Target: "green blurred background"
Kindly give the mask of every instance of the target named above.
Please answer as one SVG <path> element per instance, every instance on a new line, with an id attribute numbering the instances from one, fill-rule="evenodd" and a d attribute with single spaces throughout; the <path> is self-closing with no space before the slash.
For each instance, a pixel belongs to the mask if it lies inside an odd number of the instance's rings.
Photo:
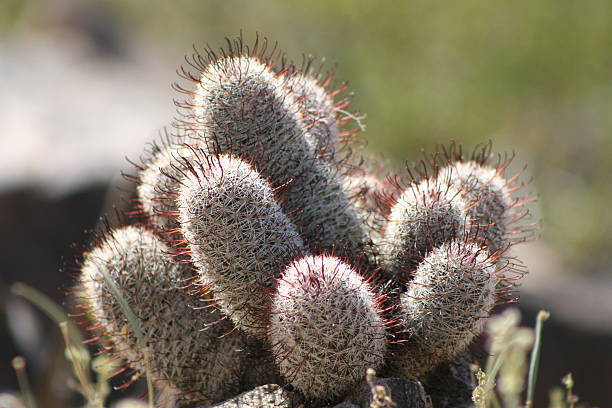
<path id="1" fill-rule="evenodd" d="M 169 56 L 162 64 L 180 64 L 180 55 L 189 52 L 191 44 L 221 46 L 224 38 L 243 32 L 248 40 L 257 32 L 279 42 L 289 57 L 299 61 L 304 53 L 326 58 L 330 67 L 337 67 L 336 79 L 350 81 L 350 90 L 356 94 L 352 109 L 367 113 L 365 138 L 371 150 L 399 163 L 420 158 L 420 149 L 431 150 L 434 144 L 454 140 L 470 147 L 492 139 L 495 151 L 516 150 L 518 165 L 528 164 L 534 190 L 541 196 L 536 215 L 542 220 L 542 240 L 552 246 L 569 273 L 604 273 L 609 270 L 612 235 L 612 212 L 607 210 L 612 199 L 612 68 L 612 2 L 606 0 L 566 1 L 551 0 L 490 2 L 483 0 L 452 2 L 410 1 L 403 2 L 345 1 L 131 1 L 109 0 L 95 3 L 117 26 L 121 36 L 129 40 L 129 47 L 154 47 L 157 54 Z M 82 3 L 5 0 L 0 18 L 3 35 L 15 35 L 48 28 L 43 14 L 56 12 L 56 7 L 83 7 Z"/>
<path id="2" fill-rule="evenodd" d="M 369 152 L 382 155 L 400 168 L 404 162 L 420 159 L 423 150 L 432 151 L 436 144 L 454 140 L 469 148 L 491 140 L 495 152 L 516 151 L 515 168 L 528 164 L 527 178 L 534 178 L 528 190 L 541 198 L 531 210 L 542 225 L 540 241 L 528 246 L 523 255 L 532 272 L 552 281 L 565 281 L 559 276 L 579 276 L 609 283 L 612 246 L 612 114 L 612 2 L 605 0 L 489 1 L 485 0 L 380 2 L 352 0 L 286 1 L 195 1 L 133 0 L 77 1 L 3 0 L 0 10 L 0 34 L 3 44 L 23 44 L 32 39 L 78 32 L 95 44 L 100 54 L 93 58 L 115 59 L 146 70 L 156 69 L 158 82 L 140 85 L 168 93 L 168 117 L 152 116 L 144 138 L 172 119 L 170 83 L 178 79 L 173 72 L 192 45 L 222 47 L 225 36 L 235 37 L 241 30 L 248 41 L 257 33 L 278 42 L 289 58 L 300 61 L 305 54 L 326 58 L 326 66 L 336 69 L 337 82 L 347 80 L 355 96 L 350 110 L 366 113 L 364 138 Z M 612 316 L 608 303 L 601 312 Z M 85 82 L 82 96 L 89 99 Z M 0 105 L 11 103 L 0 96 Z M 603 297 L 612 294 L 609 284 Z"/>

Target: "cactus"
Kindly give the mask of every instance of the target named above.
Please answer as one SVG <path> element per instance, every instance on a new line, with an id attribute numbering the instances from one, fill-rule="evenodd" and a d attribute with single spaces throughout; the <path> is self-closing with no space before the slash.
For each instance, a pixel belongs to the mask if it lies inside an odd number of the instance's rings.
<path id="1" fill-rule="evenodd" d="M 248 164 L 237 158 L 221 155 L 211 159 L 194 162 L 186 173 L 178 196 L 179 220 L 183 233 L 189 245 L 192 258 L 200 273 L 203 283 L 211 289 L 222 312 L 231 318 L 242 330 L 261 336 L 265 335 L 270 306 L 269 290 L 273 289 L 275 280 L 290 262 L 304 252 L 303 243 L 295 228 L 284 214 L 274 198 L 272 188 Z"/>
<path id="2" fill-rule="evenodd" d="M 182 69 L 182 76 L 195 84 L 194 91 L 177 86 L 189 99 L 177 102 L 181 116 L 176 124 L 178 132 L 152 148 L 134 178 L 139 200 L 133 212 L 146 216 L 141 225 L 116 229 L 85 255 L 79 280 L 87 313 L 93 318 L 102 348 L 112 350 L 138 373 L 144 371 L 142 351 L 115 297 L 109 291 L 100 271 L 106 272 L 129 303 L 141 327 L 153 362 L 151 374 L 157 387 L 175 396 L 179 403 L 206 404 L 234 396 L 266 381 L 292 386 L 297 399 L 314 406 L 343 400 L 365 379 L 367 368 L 378 369 L 380 374 L 422 380 L 438 401 L 461 401 L 465 396 L 444 397 L 444 383 L 461 384 L 455 389 L 467 389 L 465 378 L 449 378 L 468 369 L 468 347 L 497 303 L 514 300 L 512 280 L 521 277 L 506 250 L 529 235 L 530 227 L 522 222 L 526 200 L 513 197 L 519 176 L 504 177 L 510 160 L 495 161 L 488 147 L 466 158 L 456 144 L 430 156 L 420 171 L 407 170 L 408 184 L 383 178 L 384 167 L 355 159 L 348 140 L 354 132 L 345 128 L 347 99 L 335 103 L 335 92 L 328 89 L 329 80 L 312 74 L 310 62 L 301 70 L 289 64 L 259 41 L 250 49 L 239 40 L 229 41 L 228 50 L 195 53 L 190 62 L 196 73 Z"/>
<path id="3" fill-rule="evenodd" d="M 407 292 L 401 294 L 400 299 L 401 304 L 400 321 L 404 325 L 406 341 L 394 362 L 403 378 L 419 378 L 433 369 L 442 362 L 447 361 L 466 349 L 476 334 L 480 332 L 496 301 L 496 275 L 495 258 L 490 257 L 485 249 L 474 243 L 462 240 L 454 240 L 437 247 L 426 256 L 417 269 Z"/>
<path id="4" fill-rule="evenodd" d="M 159 144 L 152 144 L 148 157 L 138 166 L 139 170 L 137 180 L 137 193 L 142 211 L 152 228 L 163 240 L 171 242 L 178 240 L 182 237 L 178 220 L 178 209 L 176 205 L 177 192 L 180 185 L 180 179 L 186 170 L 185 161 L 177 160 L 181 157 L 187 157 L 195 155 L 194 147 L 181 144 L 179 138 L 166 133 Z"/>
<path id="5" fill-rule="evenodd" d="M 417 184 L 413 184 L 402 193 L 387 218 L 387 223 L 384 235 L 381 241 L 381 260 L 385 271 L 393 279 L 401 283 L 408 282 L 411 278 L 410 274 L 421 264 L 426 256 L 430 251 L 451 240 L 458 237 L 466 231 L 470 222 L 466 212 L 467 205 L 461 197 L 459 190 L 437 179 L 427 179 Z"/>
<path id="6" fill-rule="evenodd" d="M 151 232 L 138 227 L 129 226 L 116 229 L 103 238 L 101 243 L 86 254 L 82 267 L 79 296 L 88 312 L 87 322 L 97 334 L 98 341 L 104 349 L 122 359 L 127 365 L 140 372 L 145 371 L 143 349 L 147 347 L 151 355 L 152 375 L 155 385 L 176 400 L 186 402 L 216 402 L 232 396 L 244 387 L 246 368 L 261 363 L 255 355 L 245 351 L 249 341 L 228 322 L 221 320 L 222 316 L 216 309 L 194 310 L 193 304 L 197 302 L 185 289 L 186 281 L 193 274 L 185 265 L 174 262 L 164 254 L 167 249 Z M 140 344 L 119 301 L 113 294 L 104 273 L 119 290 L 138 320 L 146 344 Z M 218 341 L 219 336 L 225 336 L 223 341 Z"/>
<path id="7" fill-rule="evenodd" d="M 259 56 L 255 51 L 246 56 L 240 52 L 243 47 L 236 45 L 220 58 L 210 51 L 205 62 L 203 56 L 193 57 L 201 65 L 197 74 L 185 75 L 197 84 L 193 99 L 180 105 L 185 108 L 183 128 L 192 132 L 191 138 L 202 141 L 210 153 L 227 153 L 241 158 L 251 164 L 275 188 L 283 185 L 281 207 L 295 225 L 311 251 L 336 251 L 357 260 L 365 246 L 367 237 L 356 212 L 344 193 L 340 178 L 340 170 L 331 165 L 328 154 L 320 154 L 324 150 L 335 151 L 337 142 L 331 140 L 334 132 L 322 129 L 334 129 L 336 120 L 328 96 L 312 79 L 304 80 L 291 68 L 275 74 L 272 58 Z M 312 115 L 313 108 L 319 114 Z M 319 121 L 320 114 L 326 119 Z"/>
<path id="8" fill-rule="evenodd" d="M 298 389 L 311 398 L 324 400 L 340 396 L 359 381 L 369 367 L 377 368 L 383 364 L 387 344 L 385 330 L 385 323 L 381 316 L 379 303 L 367 284 L 352 268 L 335 257 L 327 256 L 305 257 L 288 267 L 282 275 L 273 302 L 269 339 L 281 372 Z"/>

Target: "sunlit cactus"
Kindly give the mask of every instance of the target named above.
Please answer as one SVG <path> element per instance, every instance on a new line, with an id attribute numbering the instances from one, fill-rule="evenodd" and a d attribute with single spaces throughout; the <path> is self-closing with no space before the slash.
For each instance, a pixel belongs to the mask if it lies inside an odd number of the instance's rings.
<path id="1" fill-rule="evenodd" d="M 393 364 L 403 377 L 417 379 L 429 372 L 439 364 L 452 358 L 464 350 L 480 332 L 496 301 L 497 270 L 495 266 L 495 258 L 491 257 L 485 249 L 474 243 L 459 239 L 441 245 L 428 254 L 416 270 L 407 292 L 401 294 L 398 318 L 403 326 L 405 341 Z"/>
<path id="2" fill-rule="evenodd" d="M 181 127 L 191 133 L 191 138 L 204 144 L 210 153 L 232 154 L 248 162 L 275 188 L 282 186 L 282 199 L 279 203 L 312 251 L 336 251 L 357 260 L 368 239 L 355 210 L 342 189 L 341 170 L 333 164 L 338 144 L 335 128 L 339 125 L 328 94 L 313 79 L 304 77 L 289 68 L 276 72 L 273 56 L 266 56 L 265 51 L 243 49 L 242 44 L 233 44 L 226 53 L 220 55 L 210 52 L 205 56 L 198 55 L 193 58 L 198 73 L 185 75 L 196 84 L 196 91 L 188 93 L 193 99 L 180 104 L 184 109 Z"/>
<path id="3" fill-rule="evenodd" d="M 187 98 L 177 102 L 180 111 L 175 132 L 149 150 L 135 177 L 137 225 L 110 230 L 84 257 L 79 280 L 80 296 L 100 346 L 121 358 L 138 373 L 145 371 L 143 346 L 135 334 L 140 329 L 151 361 L 151 376 L 158 387 L 181 404 L 203 405 L 229 398 L 263 383 L 277 383 L 296 400 L 311 406 L 337 403 L 350 396 L 364 379 L 368 368 L 377 369 L 379 374 L 421 381 L 435 401 L 469 400 L 469 348 L 496 304 L 515 300 L 513 281 L 521 276 L 507 248 L 531 236 L 532 226 L 525 223 L 527 200 L 514 195 L 523 185 L 516 176 L 505 176 L 511 159 L 492 155 L 488 146 L 466 156 L 455 143 L 435 153 L 420 164 L 394 176 L 376 160 L 359 158 L 349 142 L 354 132 L 345 125 L 356 117 L 346 112 L 348 99 L 337 100 L 329 75 L 315 74 L 309 59 L 300 70 L 261 40 L 249 48 L 239 39 L 229 42 L 226 50 L 197 52 L 188 60 L 195 72 L 180 70 L 193 89 L 175 85 Z M 112 289 L 113 284 L 133 311 L 138 327 L 133 326 Z M 447 383 L 455 383 L 464 395 L 444 398 Z"/>
<path id="4" fill-rule="evenodd" d="M 199 301 L 184 288 L 193 274 L 185 265 L 174 262 L 165 254 L 167 248 L 150 232 L 141 228 L 128 226 L 116 229 L 104 237 L 97 246 L 85 254 L 79 284 L 79 298 L 88 314 L 87 324 L 96 334 L 96 338 L 103 349 L 121 359 L 125 364 L 141 374 L 145 372 L 144 349 L 148 348 L 153 382 L 166 395 L 183 402 L 215 402 L 229 397 L 245 388 L 246 370 L 254 364 L 262 364 L 257 355 L 247 350 L 249 340 L 239 332 L 214 309 L 194 310 Z M 135 329 L 113 291 L 113 285 L 117 288 L 138 321 L 139 327 Z M 140 344 L 135 330 L 141 331 L 145 344 Z"/>
<path id="5" fill-rule="evenodd" d="M 388 215 L 385 232 L 381 242 L 381 261 L 385 270 L 392 278 L 400 283 L 405 283 L 409 281 L 412 273 L 424 259 L 428 253 L 453 239 L 460 237 L 469 227 L 470 220 L 467 216 L 466 211 L 467 206 L 458 189 L 438 180 L 427 179 L 419 183 L 410 185 L 400 196 Z"/>
<path id="6" fill-rule="evenodd" d="M 343 157 L 340 153 L 341 147 L 341 132 L 339 123 L 338 109 L 343 105 L 337 106 L 334 102 L 333 97 L 325 88 L 325 84 L 308 74 L 309 69 L 307 67 L 304 72 L 299 71 L 289 72 L 281 78 L 282 87 L 295 101 L 308 139 L 315 147 L 315 153 L 318 158 L 325 159 L 337 166 Z"/>
<path id="7" fill-rule="evenodd" d="M 180 238 L 176 198 L 181 179 L 186 169 L 185 160 L 179 161 L 181 157 L 190 157 L 196 154 L 196 148 L 181 143 L 181 139 L 166 133 L 159 143 L 152 144 L 148 156 L 139 167 L 137 191 L 139 202 L 143 213 L 151 225 L 153 230 L 165 240 L 170 241 Z"/>
<path id="8" fill-rule="evenodd" d="M 525 206 L 534 198 L 517 196 L 516 193 L 526 185 L 519 180 L 522 170 L 511 176 L 504 175 L 512 161 L 512 156 L 495 156 L 490 153 L 490 144 L 475 150 L 471 157 L 467 157 L 453 144 L 450 149 L 446 150 L 442 160 L 438 160 L 440 167 L 437 174 L 437 181 L 457 189 L 467 205 L 467 213 L 471 221 L 471 235 L 483 245 L 487 247 L 490 253 L 504 254 L 509 248 L 517 243 L 530 239 L 533 235 L 535 226 L 526 222 L 529 218 L 529 213 Z"/>
<path id="9" fill-rule="evenodd" d="M 367 368 L 379 368 L 383 363 L 387 345 L 385 325 L 378 302 L 369 285 L 350 266 L 331 256 L 304 257 L 294 263 L 285 270 L 281 278 L 273 301 L 272 316 L 269 335 L 275 357 L 282 375 L 309 398 L 324 400 L 336 398 L 365 377 Z"/>
<path id="10" fill-rule="evenodd" d="M 210 288 L 221 310 L 242 329 L 255 335 L 263 336 L 269 320 L 270 292 L 274 289 L 275 281 L 286 266 L 304 251 L 302 240 L 275 200 L 271 187 L 251 166 L 239 159 L 229 156 L 223 155 L 193 162 L 181 183 L 178 200 L 179 220 L 194 263 L 200 272 L 203 284 Z"/>

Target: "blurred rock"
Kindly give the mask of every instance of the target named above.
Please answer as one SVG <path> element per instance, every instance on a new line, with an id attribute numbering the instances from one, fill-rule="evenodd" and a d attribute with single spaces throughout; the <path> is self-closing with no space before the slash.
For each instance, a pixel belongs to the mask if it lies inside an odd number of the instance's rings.
<path id="1" fill-rule="evenodd" d="M 176 77 L 174 65 L 161 64 L 154 54 L 130 53 L 130 60 L 109 58 L 104 55 L 92 53 L 87 41 L 73 31 L 40 36 L 15 38 L 10 41 L 0 40 L 0 168 L 0 191 L 28 186 L 55 194 L 62 194 L 73 191 L 95 182 L 107 183 L 124 169 L 131 170 L 132 166 L 126 162 L 125 156 L 138 161 L 146 142 L 154 139 L 161 128 L 171 122 L 175 112 L 172 98 L 177 95 L 170 90 L 170 84 Z"/>

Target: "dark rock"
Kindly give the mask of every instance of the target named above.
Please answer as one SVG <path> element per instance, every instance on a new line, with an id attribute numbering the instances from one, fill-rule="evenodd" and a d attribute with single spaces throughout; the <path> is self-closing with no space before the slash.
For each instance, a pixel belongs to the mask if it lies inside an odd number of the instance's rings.
<path id="1" fill-rule="evenodd" d="M 372 381 L 374 386 L 384 386 L 394 403 L 393 408 L 427 408 L 431 406 L 428 403 L 428 398 L 423 387 L 420 382 L 414 381 L 410 381 L 397 378 L 376 378 Z M 355 406 L 365 408 L 369 408 L 372 402 L 373 396 L 371 387 L 365 380 L 356 393 L 349 397 L 348 401 L 334 407 L 335 408 L 347 408 Z"/>
<path id="2" fill-rule="evenodd" d="M 472 361 L 469 352 L 464 352 L 456 357 L 453 361 L 443 363 L 439 366 L 423 380 L 423 385 L 430 397 L 434 408 L 462 408 L 473 407 L 472 394 L 475 385 L 473 382 L 470 366 Z"/>

